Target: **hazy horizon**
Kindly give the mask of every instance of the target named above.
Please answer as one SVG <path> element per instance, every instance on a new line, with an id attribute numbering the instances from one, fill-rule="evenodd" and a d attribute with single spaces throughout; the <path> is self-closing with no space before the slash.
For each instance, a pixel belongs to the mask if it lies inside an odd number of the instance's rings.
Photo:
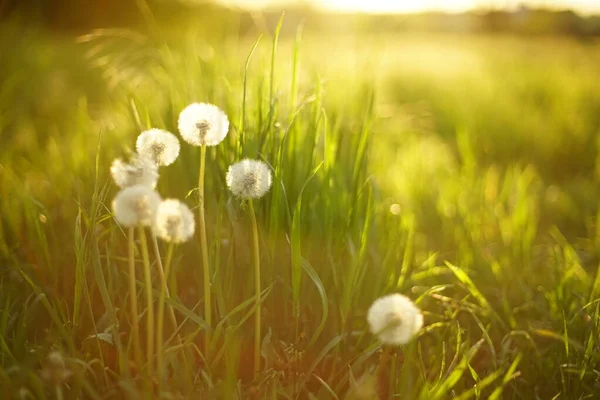
<path id="1" fill-rule="evenodd" d="M 582 14 L 595 14 L 600 13 L 600 0 L 531 0 L 527 1 L 511 0 L 410 0 L 394 3 L 386 0 L 259 0 L 218 0 L 223 4 L 237 6 L 244 8 L 259 9 L 271 6 L 280 6 L 292 3 L 307 4 L 324 10 L 346 12 L 384 13 L 414 13 L 430 11 L 460 12 L 481 9 L 515 9 L 522 4 L 532 7 L 543 7 L 553 9 L 569 9 Z"/>

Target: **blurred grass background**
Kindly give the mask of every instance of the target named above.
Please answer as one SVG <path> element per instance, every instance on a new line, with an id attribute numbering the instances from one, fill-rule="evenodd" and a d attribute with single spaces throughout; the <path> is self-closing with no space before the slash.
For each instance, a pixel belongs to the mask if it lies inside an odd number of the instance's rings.
<path id="1" fill-rule="evenodd" d="M 61 348 L 70 358 L 91 361 L 96 353 L 85 346 L 108 308 L 97 273 L 102 270 L 114 305 L 127 304 L 119 293 L 124 240 L 108 213 L 115 188 L 109 183 L 108 168 L 112 159 L 130 151 L 139 130 L 153 126 L 175 131 L 178 112 L 191 101 L 209 101 L 225 109 L 233 125 L 227 144 L 211 151 L 207 181 L 207 205 L 217 313 L 230 326 L 217 346 L 225 355 L 186 391 L 210 398 L 232 398 L 240 379 L 244 386 L 240 399 L 263 395 L 268 391 L 320 398 L 339 398 L 378 355 L 363 331 L 365 310 L 375 298 L 395 290 L 412 295 L 425 311 L 426 329 L 415 345 L 394 355 L 398 371 L 390 380 L 386 398 L 397 392 L 409 398 L 513 398 L 517 399 L 592 398 L 600 393 L 598 344 L 600 280 L 600 52 L 598 19 L 569 13 L 522 9 L 514 13 L 496 11 L 450 15 L 435 13 L 399 17 L 327 14 L 303 7 L 287 9 L 275 52 L 273 48 L 281 10 L 246 12 L 209 3 L 88 1 L 84 2 L 0 2 L 0 68 L 0 203 L 1 319 L 0 384 L 6 399 L 25 388 L 36 398 L 52 397 L 36 373 L 49 348 Z M 287 359 L 290 368 L 269 370 L 263 383 L 250 382 L 243 365 L 249 361 L 242 316 L 227 314 L 251 295 L 250 287 L 234 279 L 248 272 L 244 213 L 229 199 L 222 179 L 241 137 L 246 137 L 243 156 L 267 159 L 276 171 L 274 191 L 259 207 L 266 270 L 265 331 L 272 327 L 272 338 L 262 344 L 281 357 L 283 343 L 304 356 Z M 184 199 L 196 184 L 197 153 L 185 145 L 179 162 L 161 173 L 160 192 Z M 190 313 L 201 296 L 195 244 L 181 250 L 176 268 L 179 300 Z M 80 369 L 68 395 L 107 393 L 108 398 L 123 396 L 111 379 Z M 303 282 L 294 282 L 294 270 L 302 268 Z"/>

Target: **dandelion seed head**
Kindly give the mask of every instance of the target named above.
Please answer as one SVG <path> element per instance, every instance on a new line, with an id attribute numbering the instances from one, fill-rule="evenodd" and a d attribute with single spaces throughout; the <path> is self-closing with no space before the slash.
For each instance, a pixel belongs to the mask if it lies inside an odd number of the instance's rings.
<path id="1" fill-rule="evenodd" d="M 226 179 L 228 187 L 234 195 L 243 198 L 260 198 L 270 189 L 272 182 L 272 178 L 270 169 L 264 162 L 256 160 L 245 159 L 235 164 L 231 165 L 227 173 Z"/>
<path id="2" fill-rule="evenodd" d="M 139 225 L 151 226 L 158 207 L 161 201 L 161 199 L 157 192 L 145 185 L 138 184 L 133 186 L 122 189 L 116 196 L 113 202 L 112 206 L 115 217 L 118 223 L 126 227 L 131 227 Z"/>
<path id="3" fill-rule="evenodd" d="M 48 362 L 50 366 L 57 368 L 64 368 L 65 366 L 65 362 L 63 357 L 61 353 L 57 351 L 53 351 L 48 354 L 47 359 Z"/>
<path id="4" fill-rule="evenodd" d="M 221 109 L 214 105 L 206 103 L 193 103 L 188 106 L 180 113 L 178 123 L 178 128 L 183 139 L 187 142 L 195 146 L 214 146 L 219 144 L 226 137 L 229 127 L 229 121 L 226 115 Z"/>
<path id="5" fill-rule="evenodd" d="M 378 381 L 377 376 L 367 372 L 356 382 L 356 384 L 351 386 L 345 398 L 349 400 L 379 399 L 378 393 Z"/>
<path id="6" fill-rule="evenodd" d="M 18 390 L 17 394 L 18 398 L 23 400 L 27 399 L 34 398 L 34 397 L 28 389 L 24 387 L 22 387 Z"/>
<path id="7" fill-rule="evenodd" d="M 380 298 L 375 301 L 368 310 L 367 319 L 371 332 L 378 337 L 382 343 L 396 346 L 408 343 L 418 331 L 422 328 L 423 322 L 423 318 L 420 311 L 408 297 L 398 294 L 392 294 Z"/>
<path id="8" fill-rule="evenodd" d="M 155 188 L 158 180 L 158 167 L 150 158 L 142 156 L 134 155 L 128 163 L 119 158 L 115 159 L 112 164 L 110 170 L 113 180 L 120 188 L 124 188 L 140 184 Z"/>
<path id="9" fill-rule="evenodd" d="M 168 199 L 161 202 L 158 207 L 153 227 L 155 234 L 167 242 L 180 243 L 187 241 L 193 236 L 195 229 L 194 217 L 190 209 L 183 203 L 178 200 L 172 199 Z"/>
<path id="10" fill-rule="evenodd" d="M 72 371 L 66 367 L 65 361 L 61 353 L 57 351 L 53 351 L 48 354 L 45 367 L 40 371 L 41 377 L 45 380 L 51 384 L 55 386 L 60 386 L 72 375 Z"/>
<path id="11" fill-rule="evenodd" d="M 139 155 L 152 159 L 158 166 L 167 166 L 173 163 L 178 157 L 180 150 L 180 146 L 179 141 L 176 136 L 169 132 L 164 130 L 153 128 L 154 129 L 147 130 L 141 133 L 136 140 L 136 149 Z"/>

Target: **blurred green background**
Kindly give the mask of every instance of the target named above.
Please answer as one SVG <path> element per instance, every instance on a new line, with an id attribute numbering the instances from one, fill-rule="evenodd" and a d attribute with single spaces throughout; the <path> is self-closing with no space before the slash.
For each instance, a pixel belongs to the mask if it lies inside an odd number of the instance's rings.
<path id="1" fill-rule="evenodd" d="M 11 174 L 26 186 L 33 181 L 48 181 L 47 170 L 32 167 L 74 161 L 76 168 L 64 167 L 62 180 L 73 183 L 80 169 L 91 169 L 87 162 L 97 143 L 92 138 L 100 132 L 131 132 L 131 95 L 153 98 L 146 106 L 158 110 L 167 106 L 164 67 L 166 52 L 176 64 L 178 57 L 194 59 L 211 74 L 219 69 L 230 93 L 239 88 L 245 59 L 258 35 L 273 32 L 282 12 L 286 12 L 278 50 L 278 84 L 290 79 L 294 36 L 302 26 L 300 85 L 308 90 L 322 84 L 326 87 L 325 103 L 351 114 L 354 90 L 358 96 L 372 85 L 376 91 L 377 134 L 374 139 L 377 161 L 370 166 L 390 198 L 400 197 L 424 225 L 438 226 L 436 201 L 444 185 L 453 180 L 456 167 L 470 161 L 475 167 L 503 171 L 516 165 L 535 172 L 541 222 L 581 234 L 592 228 L 589 221 L 596 213 L 600 167 L 598 159 L 600 114 L 599 62 L 600 16 L 581 16 L 571 11 L 522 8 L 505 11 L 499 9 L 450 14 L 435 12 L 407 15 L 334 14 L 309 7 L 310 3 L 290 2 L 288 6 L 246 11 L 206 1 L 42 1 L 3 1 L 0 10 L 0 51 L 4 56 L 0 69 L 3 85 L 0 93 L 2 149 L 1 162 L 8 169 L 3 178 L 5 188 Z M 180 76 L 172 77 L 170 84 L 182 83 L 176 90 L 194 91 L 183 84 L 191 69 L 182 64 Z M 266 58 L 249 67 L 265 71 L 270 49 L 257 48 Z M 82 118 L 89 118 L 87 135 L 79 134 Z M 427 173 L 431 183 L 413 176 Z M 40 185 L 32 184 L 32 190 L 42 190 Z"/>

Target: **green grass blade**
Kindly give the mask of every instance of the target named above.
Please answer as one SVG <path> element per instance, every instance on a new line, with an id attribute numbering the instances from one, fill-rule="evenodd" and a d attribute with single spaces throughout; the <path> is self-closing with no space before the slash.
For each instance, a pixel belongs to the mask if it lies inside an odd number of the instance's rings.
<path id="1" fill-rule="evenodd" d="M 487 300 L 481 292 L 476 286 L 466 272 L 450 263 L 451 262 L 446 261 L 445 264 L 453 273 L 460 282 L 463 283 L 471 295 L 477 299 L 483 309 L 490 311 L 493 310 Z"/>
<path id="2" fill-rule="evenodd" d="M 327 296 L 326 290 L 318 274 L 308 261 L 302 259 L 302 267 L 306 273 L 311 279 L 315 285 L 319 293 L 320 299 L 321 299 L 322 313 L 320 322 L 318 326 L 315 330 L 307 346 L 308 347 L 313 346 L 323 331 L 325 327 L 329 313 L 329 300 Z"/>
<path id="3" fill-rule="evenodd" d="M 451 390 L 459 381 L 468 368 L 470 361 L 475 355 L 485 340 L 481 339 L 466 352 L 462 356 L 461 360 L 458 364 L 436 390 L 432 393 L 430 398 L 434 400 L 446 398 Z"/>
<path id="4" fill-rule="evenodd" d="M 496 388 L 492 393 L 489 398 L 489 400 L 498 400 L 502 398 L 501 397 L 505 387 L 508 383 L 519 375 L 516 370 L 520 363 L 523 357 L 522 353 L 519 353 L 508 368 L 506 373 L 502 381 L 502 385 Z"/>
<path id="5" fill-rule="evenodd" d="M 301 196 L 296 203 L 293 214 L 291 238 L 291 276 L 293 311 L 293 318 L 298 319 L 300 312 L 300 293 L 302 273 L 301 239 L 301 233 L 300 229 L 301 225 L 302 200 Z"/>
<path id="6" fill-rule="evenodd" d="M 255 51 L 263 35 L 260 35 L 256 40 L 253 45 L 246 59 L 244 71 L 243 86 L 242 100 L 241 113 L 239 122 L 238 126 L 238 130 L 240 137 L 238 143 L 237 154 L 237 158 L 241 159 L 243 154 L 243 150 L 245 146 L 246 142 L 246 129 L 245 125 L 246 119 L 247 89 L 248 73 L 250 62 Z"/>

